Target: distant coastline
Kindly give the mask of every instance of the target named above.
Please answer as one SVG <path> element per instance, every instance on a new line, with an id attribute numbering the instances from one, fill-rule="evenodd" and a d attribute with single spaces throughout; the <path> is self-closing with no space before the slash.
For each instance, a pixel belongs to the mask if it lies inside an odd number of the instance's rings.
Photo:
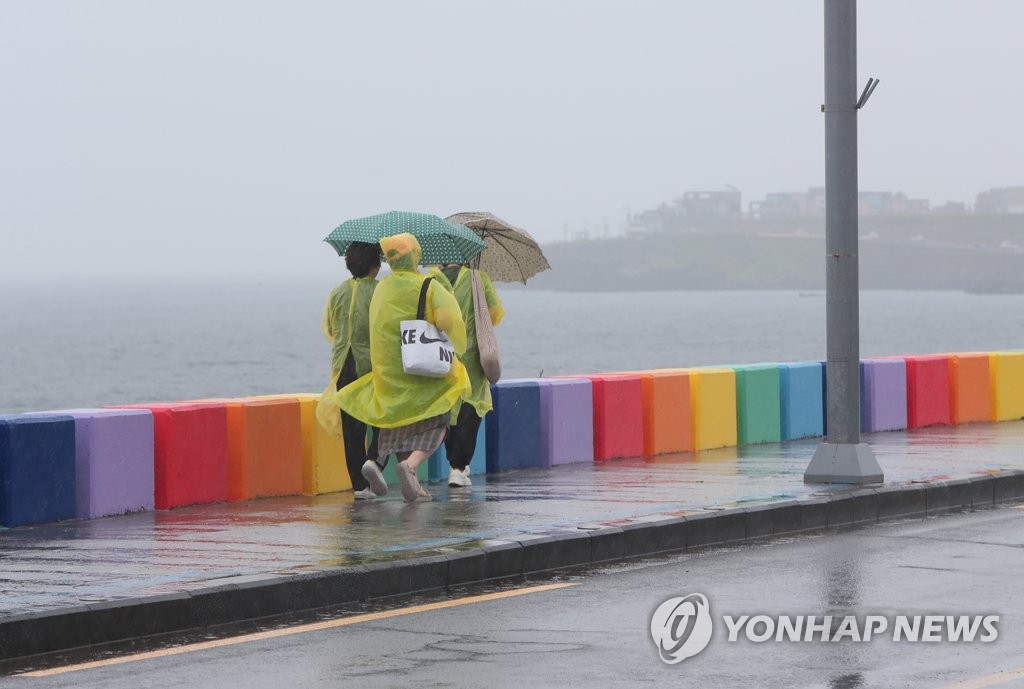
<path id="1" fill-rule="evenodd" d="M 632 236 L 555 243 L 543 246 L 552 268 L 530 281 L 530 288 L 567 291 L 789 290 L 808 292 L 825 290 L 825 265 L 824 220 L 819 218 L 745 219 L 688 227 L 675 232 L 639 233 Z M 860 288 L 867 290 L 953 290 L 976 294 L 1024 294 L 1024 215 L 1005 215 L 948 217 L 866 216 L 860 220 Z"/>

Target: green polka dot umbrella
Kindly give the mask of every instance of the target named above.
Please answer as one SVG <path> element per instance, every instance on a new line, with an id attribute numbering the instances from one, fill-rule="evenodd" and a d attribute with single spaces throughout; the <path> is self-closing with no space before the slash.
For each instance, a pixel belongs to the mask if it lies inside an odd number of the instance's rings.
<path id="1" fill-rule="evenodd" d="M 357 242 L 377 243 L 381 238 L 407 232 L 415 236 L 421 244 L 422 250 L 421 263 L 425 265 L 436 264 L 466 264 L 485 248 L 485 241 L 466 226 L 446 220 L 434 215 L 401 211 L 391 211 L 386 213 L 346 221 L 333 230 L 324 240 L 343 257 L 350 243 Z"/>

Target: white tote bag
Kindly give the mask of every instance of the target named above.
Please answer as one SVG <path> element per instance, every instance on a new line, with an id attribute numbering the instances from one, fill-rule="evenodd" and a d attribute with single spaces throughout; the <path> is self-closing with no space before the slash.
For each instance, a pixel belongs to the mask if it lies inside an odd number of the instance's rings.
<path id="1" fill-rule="evenodd" d="M 422 285 L 417 309 L 416 320 L 404 320 L 400 322 L 401 347 L 403 368 L 407 374 L 431 377 L 443 377 L 448 374 L 455 356 L 453 347 L 446 335 L 424 319 L 426 298 L 429 285 L 432 278 L 427 278 Z"/>

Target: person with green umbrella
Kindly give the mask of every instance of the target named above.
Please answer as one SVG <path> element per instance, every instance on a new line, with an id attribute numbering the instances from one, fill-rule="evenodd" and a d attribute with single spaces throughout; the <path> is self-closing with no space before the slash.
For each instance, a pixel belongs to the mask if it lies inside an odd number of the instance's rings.
<path id="1" fill-rule="evenodd" d="M 322 324 L 323 333 L 332 345 L 332 379 L 337 379 L 336 391 L 371 371 L 369 319 L 370 303 L 377 285 L 376 277 L 382 260 L 380 245 L 363 242 L 351 242 L 345 250 L 345 263 L 352 277 L 339 285 L 330 293 L 323 315 Z M 340 414 L 347 469 L 356 501 L 375 497 L 361 471 L 367 458 L 376 458 L 377 431 L 370 429 L 370 442 L 367 448 L 367 424 L 341 410 Z"/>
<path id="2" fill-rule="evenodd" d="M 422 255 L 419 242 L 412 234 L 404 233 L 381 239 L 380 244 L 392 272 L 380 281 L 370 303 L 369 318 L 371 371 L 337 392 L 333 399 L 345 412 L 369 425 L 380 428 L 377 459 L 367 459 L 361 471 L 376 495 L 385 495 L 388 489 L 381 470 L 390 453 L 397 454 L 399 461 L 397 471 L 404 499 L 408 502 L 430 498 L 417 479 L 416 470 L 436 449 L 445 437 L 451 412 L 463 397 L 472 391 L 465 367 L 457 356 L 444 377 L 436 378 L 405 373 L 402 362 L 401 321 L 415 319 L 421 290 L 427 277 L 417 271 Z M 457 355 L 465 352 L 467 341 L 466 326 L 458 303 L 450 292 L 433 280 L 427 285 L 424 318 L 445 333 Z"/>

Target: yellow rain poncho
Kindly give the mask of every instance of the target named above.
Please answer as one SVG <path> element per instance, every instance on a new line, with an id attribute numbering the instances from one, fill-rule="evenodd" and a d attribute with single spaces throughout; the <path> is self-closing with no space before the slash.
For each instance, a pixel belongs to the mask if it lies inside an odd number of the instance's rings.
<path id="1" fill-rule="evenodd" d="M 461 357 L 467 370 L 472 388 L 471 393 L 464 398 L 465 402 L 472 405 L 481 418 L 493 408 L 490 386 L 482 368 L 477 344 L 472 289 L 472 275 L 470 269 L 461 267 L 454 282 L 452 290 L 459 304 L 467 328 L 467 345 L 465 354 Z M 504 311 L 490 278 L 484 271 L 478 271 L 493 325 L 497 326 L 503 318 Z M 450 269 L 444 269 L 443 273 L 450 277 Z"/>
<path id="2" fill-rule="evenodd" d="M 332 367 L 334 375 L 341 371 L 350 351 L 355 362 L 357 376 L 363 376 L 371 370 L 369 323 L 368 316 L 371 299 L 377 285 L 377 280 L 372 277 L 348 279 L 333 290 L 329 296 L 323 315 L 322 328 L 325 336 L 332 345 Z"/>
<path id="3" fill-rule="evenodd" d="M 396 428 L 450 412 L 471 389 L 465 366 L 456 358 L 448 375 L 441 379 L 405 374 L 402 364 L 400 332 L 400 321 L 415 319 L 420 289 L 426 277 L 417 272 L 421 251 L 418 241 L 409 233 L 381 239 L 382 250 L 393 272 L 379 281 L 370 304 L 370 351 L 372 371 L 336 393 L 333 400 L 348 414 L 372 426 L 383 428 Z M 459 305 L 452 294 L 439 284 L 432 282 L 428 289 L 424 318 L 446 333 L 457 355 L 462 355 L 466 348 L 466 328 Z"/>

